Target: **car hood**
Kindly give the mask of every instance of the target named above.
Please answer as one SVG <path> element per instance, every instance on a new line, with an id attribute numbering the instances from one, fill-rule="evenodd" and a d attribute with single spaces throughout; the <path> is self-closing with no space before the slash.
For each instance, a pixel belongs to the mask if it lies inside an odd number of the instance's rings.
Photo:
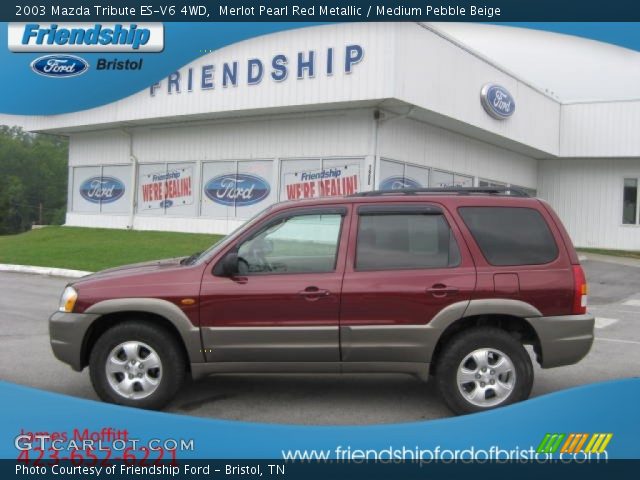
<path id="1" fill-rule="evenodd" d="M 185 266 L 180 263 L 185 257 L 178 257 L 176 258 L 164 259 L 125 265 L 96 272 L 80 278 L 73 284 L 76 285 L 101 280 L 115 278 L 121 278 L 135 276 L 152 272 L 174 268 L 181 268 Z"/>

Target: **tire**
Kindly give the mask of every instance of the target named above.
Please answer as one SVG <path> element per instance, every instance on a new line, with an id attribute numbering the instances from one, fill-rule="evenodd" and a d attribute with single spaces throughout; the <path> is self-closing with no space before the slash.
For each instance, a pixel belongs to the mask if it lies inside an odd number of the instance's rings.
<path id="1" fill-rule="evenodd" d="M 165 329 L 150 322 L 131 320 L 116 325 L 103 333 L 96 341 L 90 353 L 89 363 L 91 381 L 95 391 L 102 400 L 111 403 L 147 409 L 161 409 L 177 394 L 184 380 L 186 369 L 186 361 L 178 341 Z"/>
<path id="2" fill-rule="evenodd" d="M 529 355 L 521 343 L 505 331 L 494 327 L 477 327 L 462 332 L 453 337 L 445 346 L 436 364 L 436 381 L 439 392 L 446 404 L 456 414 L 465 414 L 489 410 L 528 399 L 533 383 L 533 366 Z"/>

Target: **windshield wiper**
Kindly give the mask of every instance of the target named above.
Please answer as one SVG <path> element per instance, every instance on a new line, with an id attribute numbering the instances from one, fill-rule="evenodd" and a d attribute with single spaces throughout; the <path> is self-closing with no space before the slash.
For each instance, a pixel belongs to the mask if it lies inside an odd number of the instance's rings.
<path id="1" fill-rule="evenodd" d="M 197 252 L 195 253 L 182 259 L 180 262 L 181 265 L 190 265 L 194 263 L 199 257 L 202 253 L 203 252 Z"/>

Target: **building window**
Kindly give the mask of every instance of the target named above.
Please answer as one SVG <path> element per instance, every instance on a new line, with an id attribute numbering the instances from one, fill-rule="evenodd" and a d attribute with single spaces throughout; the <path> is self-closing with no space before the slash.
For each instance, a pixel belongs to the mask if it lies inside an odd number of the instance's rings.
<path id="1" fill-rule="evenodd" d="M 272 185 L 274 161 L 270 160 L 248 160 L 234 161 L 225 161 L 205 162 L 202 166 L 201 203 L 201 216 L 211 218 L 235 218 L 246 219 L 251 217 L 275 201 L 276 194 Z"/>
<path id="2" fill-rule="evenodd" d="M 195 188 L 196 182 L 195 178 L 196 170 L 195 163 L 156 163 L 152 164 L 140 164 L 138 170 L 137 203 L 137 212 L 152 215 L 169 215 L 196 216 Z"/>
<path id="3" fill-rule="evenodd" d="M 510 184 L 509 187 L 514 187 L 522 191 L 527 194 L 531 197 L 533 198 L 537 197 L 537 191 L 538 190 L 520 186 L 514 184 Z"/>
<path id="4" fill-rule="evenodd" d="M 380 172 L 379 189 L 384 190 L 391 190 L 426 187 L 429 185 L 429 177 L 430 169 L 426 168 L 385 159 L 380 159 Z"/>
<path id="5" fill-rule="evenodd" d="M 302 158 L 300 159 L 285 159 L 281 161 L 280 180 L 280 200 L 295 200 L 309 198 L 328 197 L 355 194 L 362 190 L 362 178 L 361 174 L 363 158 L 330 158 L 316 159 Z"/>
<path id="6" fill-rule="evenodd" d="M 473 177 L 464 175 L 456 174 L 452 172 L 433 170 L 431 178 L 431 187 L 439 188 L 460 187 L 473 187 Z"/>
<path id="7" fill-rule="evenodd" d="M 638 224 L 638 178 L 624 178 L 623 199 L 623 224 Z"/>
<path id="8" fill-rule="evenodd" d="M 484 179 L 480 178 L 478 182 L 478 186 L 481 187 L 506 187 L 506 184 L 504 183 L 499 182 L 491 180 Z"/>
<path id="9" fill-rule="evenodd" d="M 71 202 L 70 211 L 77 213 L 105 213 L 122 214 L 129 213 L 131 208 L 131 165 L 106 165 L 104 166 L 80 167 L 73 167 L 71 175 Z"/>

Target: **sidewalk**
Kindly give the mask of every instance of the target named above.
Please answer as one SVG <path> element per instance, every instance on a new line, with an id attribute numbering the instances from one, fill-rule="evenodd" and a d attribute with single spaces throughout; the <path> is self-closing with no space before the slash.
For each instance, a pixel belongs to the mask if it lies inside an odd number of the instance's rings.
<path id="1" fill-rule="evenodd" d="M 627 266 L 636 267 L 640 267 L 640 259 L 605 255 L 583 252 L 578 252 L 579 257 L 581 262 L 587 260 L 603 262 Z"/>
<path id="2" fill-rule="evenodd" d="M 78 278 L 91 274 L 92 272 L 68 269 L 64 269 L 51 267 L 29 266 L 24 265 L 0 264 L 0 271 L 34 274 L 42 275 L 63 277 Z"/>

